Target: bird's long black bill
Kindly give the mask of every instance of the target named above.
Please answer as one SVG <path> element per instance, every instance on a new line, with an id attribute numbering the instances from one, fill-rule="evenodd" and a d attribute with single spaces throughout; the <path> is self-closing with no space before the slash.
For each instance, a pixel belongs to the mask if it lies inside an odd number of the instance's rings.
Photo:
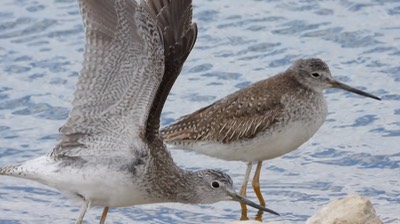
<path id="1" fill-rule="evenodd" d="M 277 212 L 271 209 L 267 208 L 255 203 L 240 195 L 236 193 L 232 192 L 231 195 L 232 199 L 239 202 L 247 204 L 247 205 L 263 211 L 276 215 L 280 216 L 281 215 Z"/>
<path id="2" fill-rule="evenodd" d="M 347 91 L 355 93 L 359 95 L 360 95 L 371 98 L 378 100 L 382 100 L 378 97 L 373 95 L 360 90 L 354 88 L 338 81 L 334 80 L 333 80 L 329 83 L 331 83 L 333 88 L 338 88 Z"/>

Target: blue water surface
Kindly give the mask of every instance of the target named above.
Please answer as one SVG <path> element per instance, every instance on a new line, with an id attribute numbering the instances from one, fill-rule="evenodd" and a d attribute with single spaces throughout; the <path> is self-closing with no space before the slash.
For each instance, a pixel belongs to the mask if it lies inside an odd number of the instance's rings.
<path id="1" fill-rule="evenodd" d="M 194 0 L 194 20 L 198 23 L 199 33 L 197 43 L 173 89 L 162 115 L 162 124 L 166 125 L 181 116 L 187 114 L 251 83 L 271 76 L 284 70 L 296 59 L 308 57 L 320 57 L 329 64 L 334 77 L 348 84 L 380 96 L 382 101 L 376 101 L 338 90 L 327 90 L 326 95 L 329 106 L 329 114 L 325 123 L 315 136 L 297 150 L 282 157 L 264 163 L 261 184 L 268 205 L 281 213 L 280 217 L 266 215 L 265 220 L 302 223 L 322 206 L 332 200 L 356 193 L 369 197 L 384 223 L 396 223 L 400 218 L 400 16 L 400 0 L 348 0 L 324 1 L 306 0 L 302 1 L 250 0 L 243 1 L 221 0 Z M 57 142 L 58 128 L 67 118 L 82 60 L 84 35 L 76 0 L 2 0 L 0 4 L 0 167 L 38 157 L 50 151 Z M 80 207 L 57 191 L 35 182 L 11 177 L 0 177 L 0 223 L 72 223 L 78 216 Z M 233 202 L 222 202 L 210 205 L 156 204 L 111 209 L 107 221 L 113 223 L 221 223 L 236 220 L 240 217 L 240 205 Z M 244 162 L 229 162 L 178 150 L 171 150 L 175 160 L 181 166 L 189 169 L 212 168 L 222 169 L 231 175 L 238 190 L 246 168 Z M 86 217 L 87 223 L 97 223 L 101 214 L 101 208 L 91 208 Z M 256 200 L 255 195 L 249 190 L 249 199 Z M 254 217 L 256 213 L 252 208 L 249 216 Z"/>

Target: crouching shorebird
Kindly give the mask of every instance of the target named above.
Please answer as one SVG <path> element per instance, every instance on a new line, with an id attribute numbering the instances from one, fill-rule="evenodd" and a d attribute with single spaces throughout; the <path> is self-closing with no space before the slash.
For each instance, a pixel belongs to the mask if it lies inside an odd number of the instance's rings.
<path id="1" fill-rule="evenodd" d="M 274 211 L 258 205 L 237 194 L 233 189 L 231 178 L 223 172 L 212 170 L 188 171 L 177 167 L 159 135 L 160 114 L 168 94 L 195 42 L 197 34 L 196 24 L 192 22 L 192 7 L 191 0 L 142 0 L 140 5 L 133 0 L 78 0 L 85 28 L 86 40 L 83 67 L 80 74 L 72 110 L 66 123 L 60 129 L 61 135 L 59 144 L 47 155 L 16 165 L 0 168 L 0 174 L 34 180 L 55 188 L 81 201 L 83 205 L 76 223 L 82 223 L 85 213 L 91 205 L 105 206 L 100 223 L 104 223 L 109 207 L 118 207 L 150 203 L 170 202 L 191 203 L 212 203 L 224 200 L 234 200 L 274 214 Z"/>
<path id="2" fill-rule="evenodd" d="M 235 160 L 249 162 L 240 192 L 245 197 L 249 175 L 254 161 L 258 161 L 256 170 L 252 181 L 252 185 L 261 205 L 266 205 L 260 190 L 259 178 L 263 160 L 268 160 L 283 155 L 296 149 L 314 135 L 323 123 L 327 115 L 327 106 L 323 94 L 323 90 L 329 88 L 337 88 L 375 99 L 380 100 L 380 98 L 351 87 L 333 79 L 327 64 L 321 60 L 316 58 L 297 61 L 284 72 L 270 78 L 260 81 L 227 96 L 191 114 L 182 117 L 172 124 L 160 130 L 165 142 L 176 145 L 184 149 L 190 149 L 200 153 L 226 160 Z M 242 219 L 248 219 L 246 206 L 242 204 Z M 256 219 L 261 220 L 262 212 L 258 212 Z"/>

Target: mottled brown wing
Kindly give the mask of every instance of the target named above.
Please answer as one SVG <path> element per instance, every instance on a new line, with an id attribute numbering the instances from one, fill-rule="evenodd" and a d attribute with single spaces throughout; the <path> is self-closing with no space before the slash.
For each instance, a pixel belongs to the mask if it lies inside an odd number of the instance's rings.
<path id="1" fill-rule="evenodd" d="M 265 80 L 255 83 L 250 86 L 225 97 L 218 101 L 189 115 L 182 117 L 175 123 L 162 129 L 161 131 L 163 135 L 164 139 L 167 143 L 181 143 L 187 141 L 215 141 L 225 143 L 233 142 L 231 141 L 250 139 L 254 137 L 260 132 L 269 128 L 281 119 L 280 115 L 282 114 L 283 106 L 278 97 L 273 97 L 276 93 L 275 88 L 271 87 L 271 91 L 268 90 L 268 84 Z"/>
<path id="2" fill-rule="evenodd" d="M 197 35 L 197 27 L 195 23 L 192 23 L 192 0 L 142 0 L 141 3 L 142 7 L 147 11 L 156 22 L 156 24 L 162 35 L 164 43 L 165 70 L 161 84 L 157 91 L 153 104 L 151 108 L 147 125 L 147 129 L 146 133 L 148 138 L 158 136 L 160 123 L 160 115 L 168 95 L 176 79 L 180 73 L 183 65 L 195 43 Z"/>

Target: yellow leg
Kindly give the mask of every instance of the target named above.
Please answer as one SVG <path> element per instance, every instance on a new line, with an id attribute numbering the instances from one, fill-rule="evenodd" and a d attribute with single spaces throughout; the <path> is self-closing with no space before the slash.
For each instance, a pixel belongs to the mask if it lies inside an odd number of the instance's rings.
<path id="1" fill-rule="evenodd" d="M 106 217 L 109 209 L 109 207 L 104 207 L 104 208 L 101 219 L 99 223 L 100 224 L 104 224 L 105 222 Z"/>
<path id="2" fill-rule="evenodd" d="M 246 197 L 246 193 L 247 187 L 248 182 L 252 167 L 253 163 L 251 162 L 250 161 L 247 165 L 247 167 L 244 179 L 239 193 L 243 196 Z M 242 203 L 240 203 L 242 212 L 240 220 L 248 220 L 247 213 L 247 208 L 246 204 Z"/>
<path id="3" fill-rule="evenodd" d="M 255 193 L 256 194 L 261 206 L 265 206 L 265 204 L 266 204 L 261 192 L 260 187 L 260 176 L 262 164 L 262 161 L 258 161 L 255 173 L 252 181 L 252 185 Z M 262 221 L 262 216 L 263 212 L 260 210 L 259 210 L 256 216 L 256 220 L 261 221 Z"/>

